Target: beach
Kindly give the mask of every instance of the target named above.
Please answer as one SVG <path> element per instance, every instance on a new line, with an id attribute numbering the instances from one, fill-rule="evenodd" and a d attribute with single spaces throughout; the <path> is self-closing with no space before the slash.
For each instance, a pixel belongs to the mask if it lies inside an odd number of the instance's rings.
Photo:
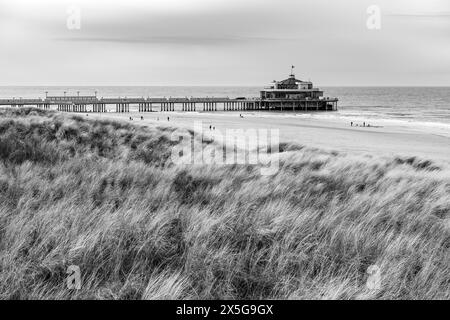
<path id="1" fill-rule="evenodd" d="M 324 114 L 299 114 L 256 112 L 216 112 L 212 113 L 202 112 L 185 113 L 177 112 L 156 112 L 144 113 L 133 112 L 124 114 L 116 113 L 89 113 L 89 118 L 102 119 L 116 119 L 139 125 L 155 126 L 166 126 L 178 128 L 194 129 L 194 122 L 201 122 L 204 132 L 209 132 L 211 126 L 223 133 L 228 129 L 279 129 L 280 142 L 293 142 L 301 145 L 345 153 L 371 154 L 381 156 L 388 156 L 417 157 L 429 160 L 449 162 L 450 156 L 450 130 L 445 126 L 441 126 L 430 123 L 422 123 L 382 120 L 378 119 L 368 122 L 371 127 L 362 127 L 363 121 L 356 120 L 352 127 L 349 119 L 342 119 Z"/>

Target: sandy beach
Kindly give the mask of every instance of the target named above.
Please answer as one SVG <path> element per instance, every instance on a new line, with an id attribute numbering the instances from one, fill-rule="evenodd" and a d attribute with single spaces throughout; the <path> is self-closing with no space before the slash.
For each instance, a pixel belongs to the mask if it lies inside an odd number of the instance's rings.
<path id="1" fill-rule="evenodd" d="M 194 129 L 194 122 L 201 121 L 205 132 L 209 131 L 210 125 L 223 132 L 228 129 L 279 129 L 281 142 L 294 142 L 302 145 L 341 152 L 352 153 L 368 153 L 383 156 L 414 156 L 431 160 L 448 162 L 450 158 L 450 131 L 445 128 L 431 125 L 423 125 L 399 121 L 393 122 L 378 120 L 370 121 L 371 127 L 362 127 L 358 121 L 359 126 L 350 127 L 350 120 L 328 117 L 316 116 L 312 114 L 280 114 L 257 112 L 234 112 L 230 113 L 218 112 L 213 113 L 199 112 L 192 113 L 170 112 L 160 112 L 144 113 L 132 112 L 123 114 L 111 113 L 97 114 L 89 112 L 89 117 L 106 119 L 107 118 L 126 121 L 141 125 L 152 125 L 178 127 L 190 129 Z M 166 117 L 170 117 L 169 122 Z"/>

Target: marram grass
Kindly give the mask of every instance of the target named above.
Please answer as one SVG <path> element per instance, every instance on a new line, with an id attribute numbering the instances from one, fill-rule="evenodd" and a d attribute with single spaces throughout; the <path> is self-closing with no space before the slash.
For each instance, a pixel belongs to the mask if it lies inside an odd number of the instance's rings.
<path id="1" fill-rule="evenodd" d="M 273 176 L 262 176 L 257 165 L 218 166 L 174 166 L 170 160 L 171 150 L 170 129 L 140 127 L 112 121 L 94 121 L 82 116 L 67 116 L 31 109 L 0 109 L 0 298 L 7 299 L 450 299 L 450 170 L 448 165 L 414 158 L 388 158 L 339 154 L 299 146 L 283 145 L 279 172 Z M 81 290 L 70 290 L 66 288 L 67 267 L 71 265 L 79 265 L 82 275 Z M 370 290 L 366 285 L 370 265 L 377 265 L 382 273 L 380 290 Z"/>

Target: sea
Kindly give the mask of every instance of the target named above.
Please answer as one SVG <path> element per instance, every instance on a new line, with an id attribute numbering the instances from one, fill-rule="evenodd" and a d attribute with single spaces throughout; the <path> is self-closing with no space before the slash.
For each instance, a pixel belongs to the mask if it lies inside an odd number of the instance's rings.
<path id="1" fill-rule="evenodd" d="M 388 121 L 412 125 L 433 126 L 439 126 L 450 130 L 450 87 L 323 87 L 325 97 L 337 97 L 339 101 L 337 112 L 327 112 L 303 114 L 298 113 L 291 116 L 333 118 L 343 118 L 349 121 Z M 241 97 L 258 97 L 262 87 L 238 86 L 234 87 L 230 86 L 221 87 L 217 86 L 98 86 L 92 87 L 84 86 L 80 87 L 74 86 L 70 87 L 16 86 L 0 86 L 0 98 L 28 98 L 45 97 L 45 91 L 50 95 L 63 95 L 65 91 L 69 95 L 93 95 L 97 92 L 97 97 L 228 97 L 232 98 Z"/>

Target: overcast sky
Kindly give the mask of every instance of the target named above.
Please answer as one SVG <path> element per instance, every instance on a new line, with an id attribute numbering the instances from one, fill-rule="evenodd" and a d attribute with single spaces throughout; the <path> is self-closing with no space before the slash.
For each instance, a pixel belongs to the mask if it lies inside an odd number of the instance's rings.
<path id="1" fill-rule="evenodd" d="M 297 77 L 304 80 L 310 79 L 319 85 L 450 85 L 450 0 L 185 0 L 42 0 L 0 0 L 0 85 L 264 85 L 275 79 L 280 80 L 289 74 L 291 65 L 295 65 Z M 381 30 L 367 29 L 367 7 L 377 4 L 381 10 Z M 71 5 L 80 9 L 81 29 L 68 29 L 67 22 Z"/>

